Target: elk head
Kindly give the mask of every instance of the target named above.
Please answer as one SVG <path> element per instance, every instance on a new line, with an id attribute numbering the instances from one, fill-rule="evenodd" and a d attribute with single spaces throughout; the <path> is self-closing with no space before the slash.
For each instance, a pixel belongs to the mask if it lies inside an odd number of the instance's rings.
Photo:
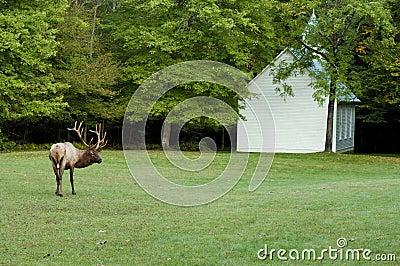
<path id="1" fill-rule="evenodd" d="M 106 131 L 103 136 L 102 138 L 101 135 L 101 124 L 97 125 L 95 130 L 88 130 L 91 132 L 96 134 L 97 136 L 97 143 L 93 145 L 92 146 L 93 137 L 88 144 L 85 141 L 82 136 L 82 134 L 84 130 L 85 129 L 81 127 L 83 122 L 80 123 L 78 127 L 77 126 L 77 122 L 76 120 L 74 127 L 75 128 L 68 128 L 68 130 L 75 131 L 82 142 L 86 147 L 86 154 L 87 154 L 89 158 L 91 163 L 99 163 L 103 162 L 99 154 L 100 153 L 102 148 L 104 148 L 107 144 L 106 135 Z"/>

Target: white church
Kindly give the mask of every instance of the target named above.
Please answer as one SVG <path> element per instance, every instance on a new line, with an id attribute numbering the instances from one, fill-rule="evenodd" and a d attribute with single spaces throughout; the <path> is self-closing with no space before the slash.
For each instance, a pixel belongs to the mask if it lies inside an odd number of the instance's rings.
<path id="1" fill-rule="evenodd" d="M 292 86 L 294 96 L 282 98 L 276 91 L 277 84 L 273 84 L 272 66 L 277 65 L 283 61 L 289 63 L 297 58 L 291 49 L 286 48 L 275 58 L 273 62 L 262 70 L 248 85 L 248 90 L 258 95 L 258 97 L 247 100 L 245 109 L 240 112 L 247 119 L 237 121 L 237 152 L 270 152 L 274 151 L 280 153 L 311 153 L 325 151 L 325 141 L 328 105 L 327 99 L 321 107 L 313 98 L 314 89 L 310 85 L 312 81 L 311 69 L 305 71 L 302 75 L 292 76 L 286 82 Z M 335 101 L 334 113 L 333 152 L 348 152 L 354 150 L 355 103 L 359 100 L 354 96 L 352 100 L 339 99 Z M 314 13 L 311 21 L 316 19 Z"/>

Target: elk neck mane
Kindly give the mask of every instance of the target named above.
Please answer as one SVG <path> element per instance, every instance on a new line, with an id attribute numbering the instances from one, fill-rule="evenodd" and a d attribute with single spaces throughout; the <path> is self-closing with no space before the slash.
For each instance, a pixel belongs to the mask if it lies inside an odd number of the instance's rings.
<path id="1" fill-rule="evenodd" d="M 91 157 L 89 153 L 89 150 L 79 150 L 80 155 L 79 158 L 75 164 L 75 167 L 78 168 L 83 168 L 92 165 L 94 163 L 91 159 Z"/>

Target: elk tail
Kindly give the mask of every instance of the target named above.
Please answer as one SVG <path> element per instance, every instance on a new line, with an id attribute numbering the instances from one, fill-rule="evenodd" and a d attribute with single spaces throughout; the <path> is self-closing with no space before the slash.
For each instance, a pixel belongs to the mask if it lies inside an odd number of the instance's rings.
<path id="1" fill-rule="evenodd" d="M 61 175 L 60 163 L 63 161 L 64 157 L 62 157 L 58 159 L 57 165 L 57 169 L 58 171 L 60 177 Z"/>
<path id="2" fill-rule="evenodd" d="M 55 160 L 58 171 L 60 168 L 60 164 L 63 159 L 62 155 L 57 151 L 56 150 L 55 158 L 56 156 Z"/>

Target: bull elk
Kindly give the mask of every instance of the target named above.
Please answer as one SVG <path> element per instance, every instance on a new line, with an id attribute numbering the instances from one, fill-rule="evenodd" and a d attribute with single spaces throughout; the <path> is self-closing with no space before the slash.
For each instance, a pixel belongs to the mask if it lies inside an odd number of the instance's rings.
<path id="1" fill-rule="evenodd" d="M 87 147 L 86 150 L 81 150 L 74 147 L 72 143 L 68 142 L 53 144 L 50 150 L 49 159 L 51 160 L 57 183 L 57 188 L 55 194 L 62 197 L 62 177 L 65 170 L 70 170 L 70 181 L 73 195 L 75 195 L 73 176 L 75 168 L 83 168 L 91 165 L 94 163 L 101 163 L 102 159 L 99 154 L 103 148 L 107 145 L 106 134 L 105 132 L 102 138 L 101 133 L 101 124 L 96 126 L 96 130 L 88 130 L 97 135 L 97 142 L 95 145 L 91 145 L 93 137 L 87 145 L 82 136 L 84 129 L 81 122 L 77 128 L 77 122 L 75 122 L 74 128 L 68 128 L 68 130 L 76 132 L 83 144 Z"/>

